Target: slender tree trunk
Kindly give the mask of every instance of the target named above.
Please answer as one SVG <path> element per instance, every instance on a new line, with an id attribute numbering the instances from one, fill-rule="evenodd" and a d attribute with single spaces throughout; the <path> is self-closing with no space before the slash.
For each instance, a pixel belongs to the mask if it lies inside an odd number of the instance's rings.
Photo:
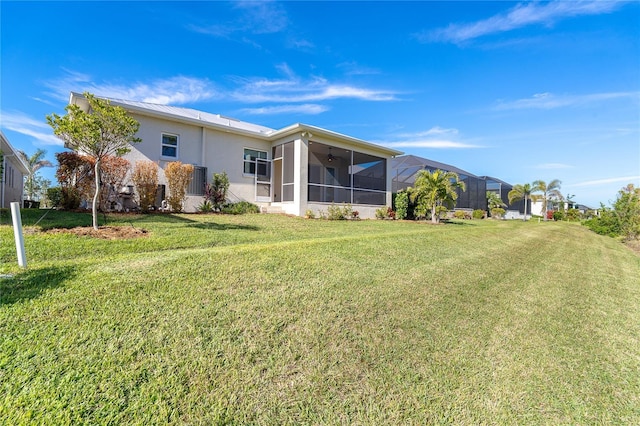
<path id="1" fill-rule="evenodd" d="M 97 211 L 100 189 L 100 159 L 96 158 L 94 173 L 95 175 L 95 191 L 92 204 L 92 216 L 93 228 L 98 231 L 98 216 Z"/>
<path id="2" fill-rule="evenodd" d="M 432 223 L 435 224 L 439 223 L 439 214 L 437 211 L 437 203 L 434 203 L 432 209 Z"/>
<path id="3" fill-rule="evenodd" d="M 525 195 L 524 200 L 524 216 L 523 221 L 526 221 L 527 219 L 527 198 Z"/>

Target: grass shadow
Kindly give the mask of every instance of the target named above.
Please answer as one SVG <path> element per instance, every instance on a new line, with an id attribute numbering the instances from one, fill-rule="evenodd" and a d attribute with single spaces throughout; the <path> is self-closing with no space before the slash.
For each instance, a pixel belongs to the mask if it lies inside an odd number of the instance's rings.
<path id="1" fill-rule="evenodd" d="M 188 224 L 187 227 L 206 230 L 216 230 L 221 231 L 234 230 L 238 230 L 259 231 L 261 228 L 257 226 L 253 225 L 231 224 L 233 223 L 221 224 L 213 222 L 197 222 L 199 223 Z"/>
<path id="2" fill-rule="evenodd" d="M 468 226 L 475 226 L 477 225 L 471 222 L 473 221 L 467 220 L 456 220 L 444 219 L 440 221 L 443 222 L 441 223 L 448 225 Z"/>
<path id="3" fill-rule="evenodd" d="M 12 276 L 6 276 L 0 279 L 0 305 L 8 305 L 23 301 L 30 300 L 38 297 L 47 290 L 59 287 L 65 281 L 75 275 L 75 268 L 70 266 L 65 267 L 48 267 L 36 269 L 30 269 L 18 273 Z"/>

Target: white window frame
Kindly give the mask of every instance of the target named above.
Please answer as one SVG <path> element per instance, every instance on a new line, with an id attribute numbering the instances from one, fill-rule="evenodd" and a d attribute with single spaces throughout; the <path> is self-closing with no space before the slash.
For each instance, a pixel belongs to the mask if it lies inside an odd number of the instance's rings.
<path id="1" fill-rule="evenodd" d="M 264 153 L 264 158 L 256 157 L 263 160 L 268 160 L 269 155 L 267 151 L 260 149 L 248 147 L 243 147 L 243 164 L 242 168 L 243 176 L 248 177 L 256 177 L 256 170 L 252 173 L 245 171 L 245 166 L 247 163 L 252 164 L 257 168 L 257 163 L 255 159 L 247 158 L 246 150 L 254 151 L 260 153 Z"/>
<path id="2" fill-rule="evenodd" d="M 167 132 L 162 132 L 161 135 L 161 158 L 166 159 L 170 159 L 175 160 L 179 158 L 179 154 L 180 136 L 177 134 L 175 134 Z M 171 156 L 167 155 L 164 154 L 163 149 L 165 146 L 173 148 L 175 148 L 176 154 L 175 156 Z M 172 137 L 176 139 L 176 143 L 175 147 L 168 144 L 166 146 L 164 140 L 165 136 Z"/>

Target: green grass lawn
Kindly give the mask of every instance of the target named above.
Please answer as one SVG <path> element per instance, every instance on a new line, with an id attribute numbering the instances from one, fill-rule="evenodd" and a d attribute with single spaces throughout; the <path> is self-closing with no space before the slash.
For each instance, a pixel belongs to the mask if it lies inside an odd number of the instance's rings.
<path id="1" fill-rule="evenodd" d="M 90 225 L 90 215 L 51 212 L 34 227 L 43 211 L 23 212 L 28 269 L 18 269 L 9 214 L 0 213 L 0 273 L 13 275 L 0 280 L 0 424 L 448 424 L 640 424 L 640 257 L 614 239 L 599 236 L 576 224 L 509 221 L 463 221 L 440 226 L 412 222 L 368 221 L 331 222 L 270 215 L 152 215 L 108 217 L 109 224 L 148 229 L 147 237 L 115 241 L 41 232 L 54 226 Z"/>

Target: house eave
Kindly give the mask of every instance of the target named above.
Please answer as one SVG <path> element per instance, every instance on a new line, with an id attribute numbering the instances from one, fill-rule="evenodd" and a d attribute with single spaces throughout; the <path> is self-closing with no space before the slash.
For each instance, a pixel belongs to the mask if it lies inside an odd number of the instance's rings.
<path id="1" fill-rule="evenodd" d="M 402 155 L 402 151 L 392 149 L 333 131 L 302 123 L 296 123 L 278 130 L 266 129 L 262 131 L 255 131 L 232 126 L 233 120 L 229 119 L 226 125 L 156 110 L 120 102 L 113 99 L 108 99 L 111 104 L 119 106 L 132 113 L 146 116 L 195 125 L 209 129 L 251 137 L 266 141 L 273 142 L 286 137 L 304 133 L 308 133 L 307 137 L 312 139 L 314 135 L 375 151 L 390 157 Z M 86 111 L 88 108 L 88 103 L 82 94 L 71 92 L 69 103 L 78 105 Z"/>

